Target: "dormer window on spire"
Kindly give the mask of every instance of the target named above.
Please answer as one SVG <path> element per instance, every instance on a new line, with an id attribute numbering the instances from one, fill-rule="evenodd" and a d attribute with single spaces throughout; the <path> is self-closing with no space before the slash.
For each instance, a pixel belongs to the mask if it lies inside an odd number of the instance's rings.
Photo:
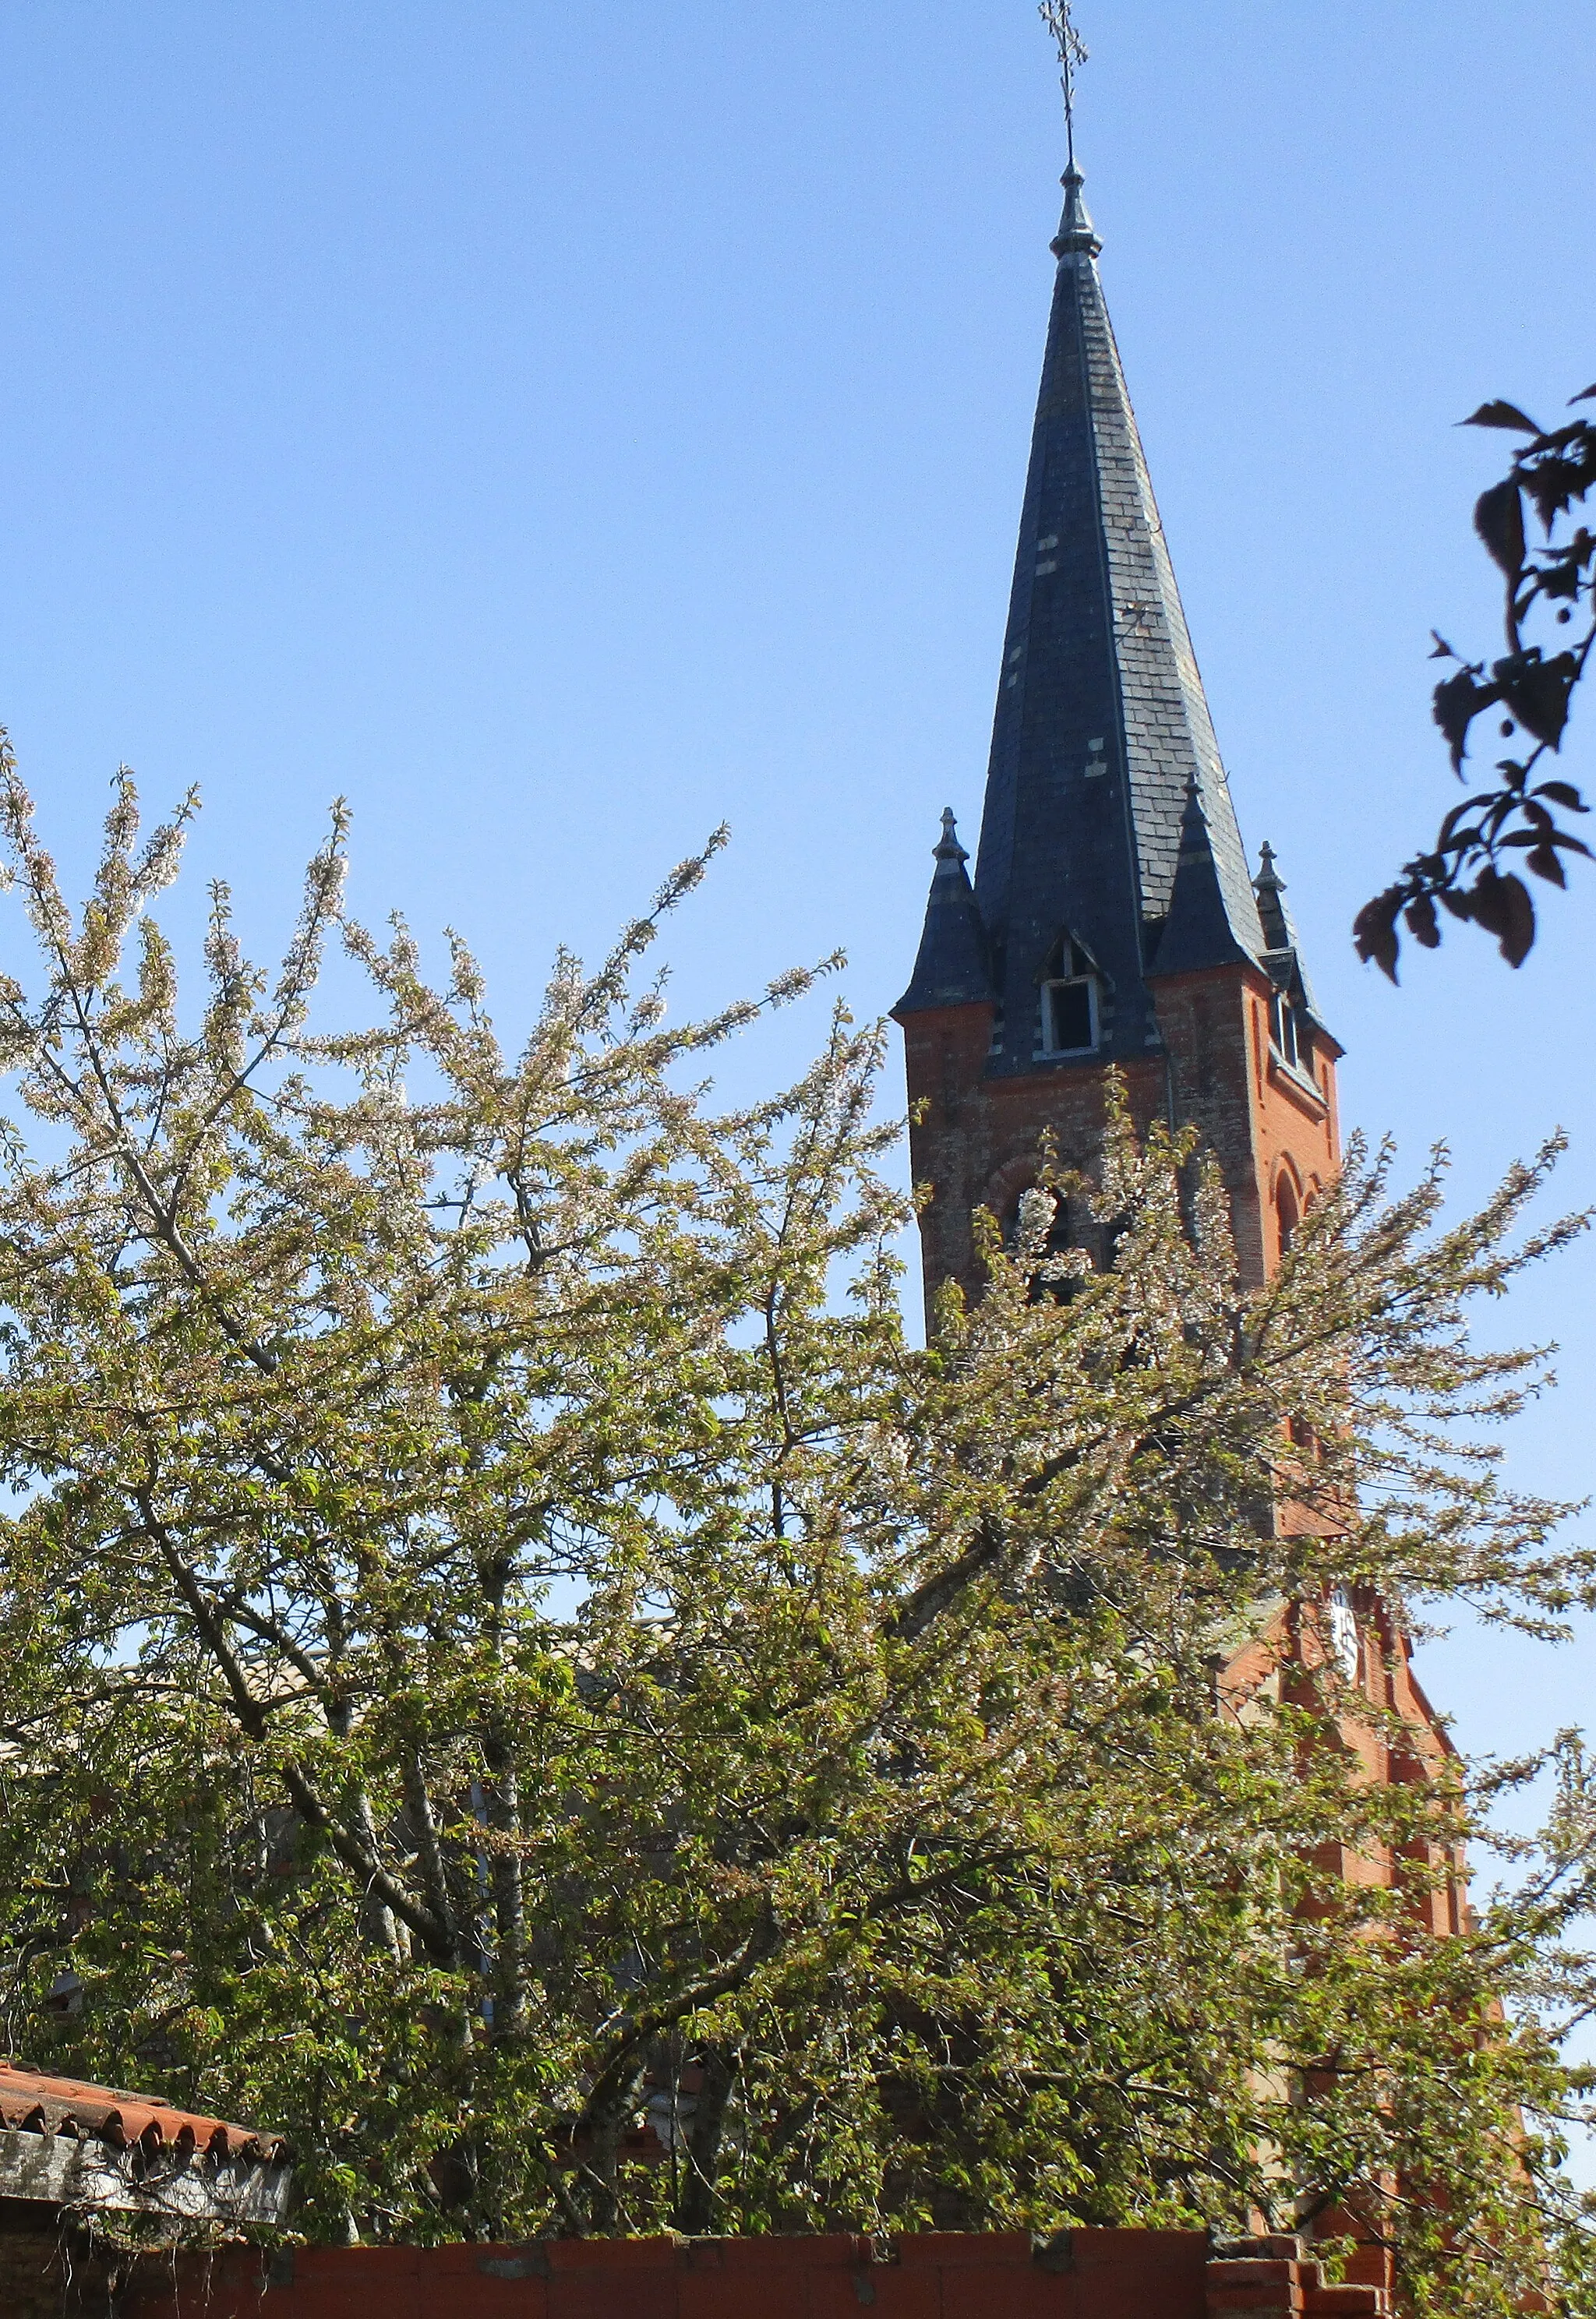
<path id="1" fill-rule="evenodd" d="M 1100 1042 L 1100 980 L 1090 957 L 1071 936 L 1063 937 L 1050 963 L 1053 970 L 1041 984 L 1040 1051 L 1046 1056 L 1060 1056 L 1095 1052 Z"/>

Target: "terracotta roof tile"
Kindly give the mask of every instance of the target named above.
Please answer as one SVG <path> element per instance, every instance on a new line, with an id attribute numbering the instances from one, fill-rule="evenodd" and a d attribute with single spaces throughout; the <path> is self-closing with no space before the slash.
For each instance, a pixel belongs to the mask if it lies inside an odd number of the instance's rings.
<path id="1" fill-rule="evenodd" d="M 164 2148 L 203 2149 L 215 2157 L 276 2163 L 289 2155 L 282 2137 L 177 2108 L 158 2098 L 38 2073 L 0 2062 L 0 2127 L 101 2141 L 117 2150 L 137 2143 L 151 2152 Z"/>

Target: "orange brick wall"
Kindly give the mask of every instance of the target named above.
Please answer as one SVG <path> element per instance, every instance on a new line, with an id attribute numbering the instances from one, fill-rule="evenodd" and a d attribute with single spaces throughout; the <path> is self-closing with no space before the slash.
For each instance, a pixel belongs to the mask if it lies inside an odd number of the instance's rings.
<path id="1" fill-rule="evenodd" d="M 1301 1216 L 1339 1165 L 1335 1041 L 1314 1030 L 1297 1069 L 1286 1065 L 1269 1041 L 1270 984 L 1261 970 L 1240 962 L 1151 980 L 1163 1048 L 1122 1068 L 1132 1117 L 1143 1133 L 1153 1120 L 1195 1127 L 1223 1172 L 1244 1277 L 1260 1283 L 1281 1259 L 1283 1214 Z M 921 1219 L 927 1295 L 951 1277 L 978 1294 L 970 1228 L 971 1211 L 985 1205 L 1006 1228 L 1019 1195 L 1035 1178 L 1040 1137 L 1050 1132 L 1061 1164 L 1090 1175 L 1101 1160 L 1106 1067 L 1090 1059 L 1069 1060 L 1008 1075 L 987 1072 L 994 1008 L 973 1004 L 911 1013 L 904 1018 L 914 1178 L 932 1193 Z M 1376 1597 L 1364 1589 L 1353 1596 L 1363 1643 L 1359 1683 L 1375 1706 L 1402 1716 L 1411 1739 L 1399 1749 L 1370 1729 L 1348 1722 L 1342 1733 L 1375 1781 L 1433 1780 L 1452 1751 L 1411 1670 L 1408 1643 Z M 1226 1667 L 1222 1687 L 1237 1709 L 1262 1685 L 1300 1683 L 1323 1652 L 1315 1605 L 1285 1606 Z M 1465 1915 L 1463 1863 L 1455 1862 L 1456 1882 L 1431 1892 L 1414 1878 L 1414 1908 L 1436 1931 L 1457 1930 Z M 1403 1863 L 1343 1853 L 1339 1865 L 1350 1881 L 1401 1882 Z M 1276 1517 L 1288 1530 L 1307 1520 L 1300 1508 L 1282 1504 Z"/>
<path id="2" fill-rule="evenodd" d="M 1078 2230 L 1039 2244 L 1024 2233 L 904 2236 L 883 2248 L 852 2236 L 697 2241 L 548 2242 L 530 2246 L 301 2250 L 275 2258 L 275 2284 L 255 2251 L 234 2250 L 208 2262 L 188 2258 L 176 2278 L 154 2273 L 121 2306 L 144 2319 L 855 2319 L 866 2308 L 881 2319 L 1232 2319 L 1266 2311 L 1293 2319 L 1378 2319 L 1389 2305 L 1382 2287 L 1372 2282 L 1330 2288 L 1294 2238 L 1232 2242 L 1216 2251 L 1199 2231 Z"/>
<path id="3" fill-rule="evenodd" d="M 1133 1117 L 1143 1132 L 1154 1119 L 1195 1127 L 1224 1172 L 1244 1275 L 1260 1281 L 1280 1256 L 1277 1192 L 1286 1178 L 1299 1214 L 1334 1172 L 1339 1152 L 1334 1042 L 1317 1034 L 1303 1070 L 1292 1071 L 1269 1051 L 1267 1011 L 1270 986 L 1260 970 L 1228 965 L 1154 983 L 1164 1050 L 1121 1067 Z M 1050 1131 L 1062 1165 L 1090 1173 L 1101 1156 L 1105 1069 L 1090 1060 L 1065 1060 L 1021 1073 L 988 1075 L 987 1067 L 994 1015 L 989 1005 L 976 1004 L 915 1012 L 904 1019 L 913 1173 L 933 1194 L 921 1223 L 927 1293 L 952 1277 L 975 1292 L 969 1220 L 975 1207 L 986 1205 L 1005 1224 L 1019 1193 L 1033 1179 L 1040 1137 Z"/>

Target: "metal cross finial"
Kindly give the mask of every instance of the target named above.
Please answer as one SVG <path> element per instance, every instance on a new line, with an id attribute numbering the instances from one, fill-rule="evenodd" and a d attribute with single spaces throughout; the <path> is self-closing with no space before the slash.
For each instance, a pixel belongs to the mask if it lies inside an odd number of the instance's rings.
<path id="1" fill-rule="evenodd" d="M 1075 75 L 1078 68 L 1087 60 L 1088 51 L 1073 22 L 1071 0 L 1039 0 L 1039 14 L 1054 39 L 1059 57 L 1067 133 L 1068 166 L 1074 170 L 1073 113 Z"/>

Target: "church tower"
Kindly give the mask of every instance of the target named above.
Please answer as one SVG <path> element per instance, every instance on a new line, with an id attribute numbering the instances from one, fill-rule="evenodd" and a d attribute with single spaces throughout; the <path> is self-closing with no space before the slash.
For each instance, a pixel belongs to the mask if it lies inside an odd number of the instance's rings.
<path id="1" fill-rule="evenodd" d="M 950 1277 L 979 1294 L 971 1215 L 984 1206 L 1008 1230 L 1050 1134 L 1063 1165 L 1093 1174 L 1101 1153 L 1107 1074 L 1121 1073 L 1137 1124 L 1194 1125 L 1223 1171 L 1243 1277 L 1259 1284 L 1276 1265 L 1307 1203 L 1339 1164 L 1335 1069 L 1342 1050 L 1319 1015 L 1271 847 L 1249 869 L 1098 276 L 1099 248 L 1072 157 L 1054 251 L 1057 271 L 1003 654 L 976 873 L 945 810 L 922 939 L 910 984 L 892 1013 L 905 1031 L 914 1180 L 931 1193 L 921 1220 L 927 1302 Z M 1356 1585 L 1310 1602 L 1273 1601 L 1220 1677 L 1232 1705 L 1267 1682 L 1293 1683 L 1331 1653 L 1370 1700 L 1408 1727 L 1401 1746 L 1356 1722 L 1341 1730 L 1375 1780 L 1436 1778 L 1454 1751 L 1411 1667 L 1410 1641 L 1376 1594 Z M 1455 1876 L 1412 1904 L 1435 1929 L 1457 1931 L 1466 1919 L 1462 1863 Z M 1402 1863 L 1345 1854 L 1343 1873 L 1395 1883 Z M 1388 2258 L 1363 2249 L 1357 2275 L 1389 2280 Z"/>
<path id="2" fill-rule="evenodd" d="M 1261 1280 L 1339 1157 L 1334 1068 L 1341 1051 L 1317 1012 L 1270 848 L 1249 871 L 1098 277 L 1099 243 L 1072 158 L 1054 251 L 1057 269 L 1005 644 L 975 876 L 946 811 L 921 944 L 909 986 L 893 1011 L 906 1035 L 914 1178 L 932 1193 L 921 1223 L 927 1295 L 951 1277 L 976 1291 L 971 1212 L 987 1206 L 1006 1229 L 1050 1131 L 1064 1164 L 1089 1170 L 1100 1149 L 1106 1073 L 1122 1073 L 1137 1122 L 1194 1123 L 1224 1171 L 1244 1271 Z"/>

